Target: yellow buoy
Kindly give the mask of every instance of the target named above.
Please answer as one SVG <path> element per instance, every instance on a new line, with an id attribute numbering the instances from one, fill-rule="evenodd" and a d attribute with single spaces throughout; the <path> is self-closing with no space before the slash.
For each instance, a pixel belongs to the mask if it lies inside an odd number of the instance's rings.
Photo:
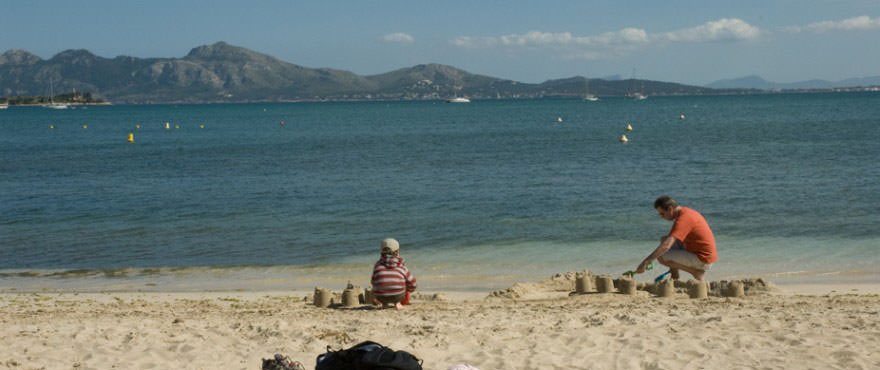
<path id="1" fill-rule="evenodd" d="M 179 125 L 175 125 L 175 129 L 179 129 L 181 127 Z"/>
<path id="2" fill-rule="evenodd" d="M 205 125 L 204 124 L 200 124 L 199 127 L 199 128 L 203 128 L 201 129 L 205 128 Z"/>
<path id="3" fill-rule="evenodd" d="M 557 121 L 558 123 L 562 123 L 563 121 L 562 117 L 557 117 Z"/>
<path id="4" fill-rule="evenodd" d="M 55 125 L 54 124 L 50 124 L 49 127 L 49 129 L 54 129 L 55 127 Z"/>
<path id="5" fill-rule="evenodd" d="M 619 140 L 622 143 L 627 143 L 629 141 L 626 135 L 624 134 L 623 136 L 622 134 Z"/>
<path id="6" fill-rule="evenodd" d="M 83 129 L 87 129 L 88 128 L 88 124 L 83 124 L 82 127 Z"/>
<path id="7" fill-rule="evenodd" d="M 133 132 L 129 132 L 128 135 L 127 140 L 129 143 L 133 143 L 134 141 L 134 136 Z"/>
<path id="8" fill-rule="evenodd" d="M 633 129 L 631 125 L 631 124 L 628 123 L 625 128 L 625 131 L 632 131 Z"/>
<path id="9" fill-rule="evenodd" d="M 165 126 L 164 126 L 166 130 L 169 129 L 170 129 L 170 124 L 169 122 L 165 122 Z"/>

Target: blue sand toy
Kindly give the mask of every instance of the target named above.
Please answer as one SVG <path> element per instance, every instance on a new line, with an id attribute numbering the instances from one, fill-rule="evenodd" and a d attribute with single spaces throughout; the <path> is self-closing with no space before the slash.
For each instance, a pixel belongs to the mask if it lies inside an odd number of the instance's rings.
<path id="1" fill-rule="evenodd" d="M 655 278 L 654 283 L 658 283 L 664 280 L 671 272 L 672 271 L 668 271 L 660 275 Z"/>

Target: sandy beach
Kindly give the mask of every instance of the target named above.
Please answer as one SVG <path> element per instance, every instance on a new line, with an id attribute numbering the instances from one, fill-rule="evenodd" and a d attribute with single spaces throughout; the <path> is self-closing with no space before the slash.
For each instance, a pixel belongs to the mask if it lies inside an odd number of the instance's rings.
<path id="1" fill-rule="evenodd" d="M 880 287 L 872 284 L 855 286 L 819 285 L 776 287 L 763 291 L 748 291 L 744 298 L 716 297 L 695 300 L 680 292 L 671 298 L 660 298 L 642 290 L 632 296 L 615 293 L 573 294 L 565 289 L 571 281 L 550 281 L 522 284 L 500 292 L 431 292 L 416 294 L 413 304 L 400 311 L 366 308 L 318 308 L 309 301 L 312 292 L 224 292 L 0 293 L 0 369 L 260 369 L 261 360 L 279 352 L 303 363 L 308 370 L 314 368 L 315 358 L 329 347 L 342 348 L 369 339 L 423 358 L 425 369 L 444 369 L 463 362 L 482 369 L 880 369 L 880 319 Z"/>

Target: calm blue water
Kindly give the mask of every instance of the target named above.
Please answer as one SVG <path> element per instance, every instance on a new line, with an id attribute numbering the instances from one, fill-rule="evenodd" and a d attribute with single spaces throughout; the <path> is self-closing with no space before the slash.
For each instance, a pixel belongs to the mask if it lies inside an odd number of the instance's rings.
<path id="1" fill-rule="evenodd" d="M 880 281 L 880 93 L 701 97 L 655 97 L 639 102 L 615 98 L 593 103 L 578 100 L 478 101 L 466 105 L 432 102 L 115 106 L 68 110 L 13 107 L 0 113 L 0 285 L 26 284 L 30 275 L 81 276 L 94 272 L 159 279 L 172 273 L 254 275 L 303 286 L 322 278 L 348 278 L 368 272 L 381 238 L 396 237 L 411 267 L 428 286 L 456 286 L 471 278 L 502 286 L 510 280 L 587 268 L 600 272 L 620 272 L 634 267 L 671 227 L 651 207 L 657 195 L 668 194 L 705 215 L 717 236 L 721 258 L 710 278 L 746 275 L 824 277 Z M 617 142 L 627 121 L 634 125 L 627 145 Z M 134 132 L 136 143 L 126 143 L 127 132 Z"/>

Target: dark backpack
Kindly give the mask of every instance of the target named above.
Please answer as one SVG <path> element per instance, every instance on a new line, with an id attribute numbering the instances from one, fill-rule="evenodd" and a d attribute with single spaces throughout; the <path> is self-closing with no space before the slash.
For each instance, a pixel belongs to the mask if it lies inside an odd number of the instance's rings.
<path id="1" fill-rule="evenodd" d="M 350 348 L 334 351 L 328 346 L 328 352 L 317 356 L 315 370 L 422 370 L 422 361 L 406 351 L 396 351 L 371 341 L 365 341 Z"/>

